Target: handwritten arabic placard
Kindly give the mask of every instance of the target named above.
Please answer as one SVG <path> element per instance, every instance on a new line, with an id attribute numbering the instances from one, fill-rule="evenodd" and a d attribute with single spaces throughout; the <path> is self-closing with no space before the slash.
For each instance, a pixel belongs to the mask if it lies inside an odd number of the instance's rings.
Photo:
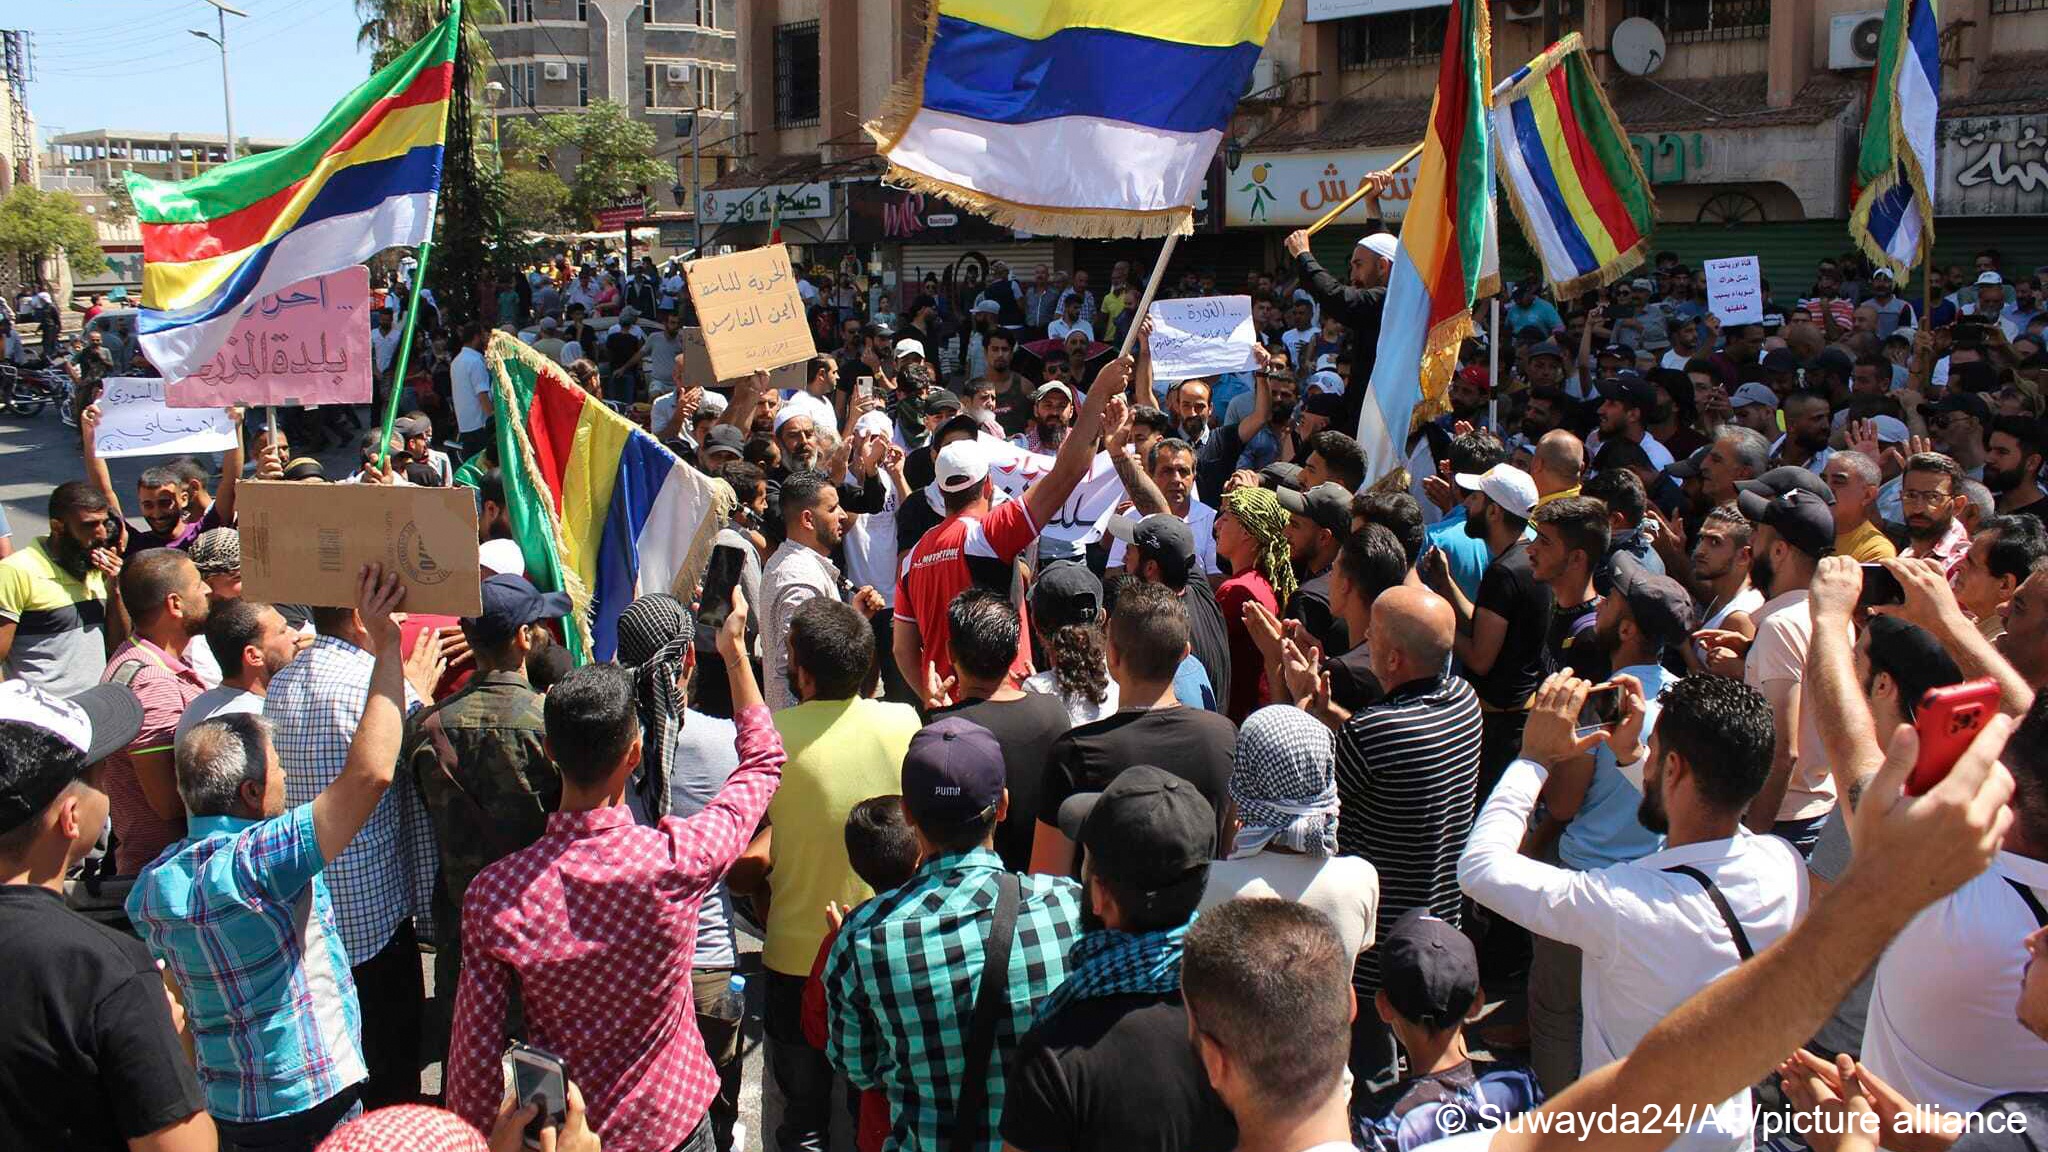
<path id="1" fill-rule="evenodd" d="M 771 246 L 685 263 L 685 273 L 716 379 L 729 380 L 807 360 L 817 353 L 785 247 Z"/>
<path id="2" fill-rule="evenodd" d="M 730 386 L 734 380 L 715 377 L 709 350 L 700 328 L 687 326 L 680 329 L 679 338 L 685 360 L 685 386 L 712 387 L 714 383 Z M 806 361 L 800 361 L 769 371 L 770 387 L 778 391 L 802 388 L 806 381 Z"/>
<path id="3" fill-rule="evenodd" d="M 1764 315 L 1762 281 L 1758 256 L 1745 256 L 1704 260 L 1704 271 L 1707 284 L 1709 309 L 1724 325 L 1761 323 Z"/>
<path id="4" fill-rule="evenodd" d="M 159 378 L 107 377 L 98 404 L 101 413 L 95 432 L 95 447 L 100 458 L 221 452 L 233 449 L 237 442 L 234 425 L 225 408 L 169 408 L 165 402 L 165 381 Z"/>
<path id="5" fill-rule="evenodd" d="M 1241 295 L 1155 301 L 1149 313 L 1153 327 L 1148 343 L 1155 375 L 1164 381 L 1250 370 L 1258 366 L 1254 352 L 1255 336 L 1249 296 Z"/>
<path id="6" fill-rule="evenodd" d="M 359 265 L 340 272 L 307 279 L 259 300 L 245 311 L 215 357 L 196 374 L 172 381 L 166 391 L 166 402 L 173 408 L 214 408 L 235 404 L 287 406 L 369 402 L 372 398 L 372 359 L 370 346 L 368 269 Z"/>

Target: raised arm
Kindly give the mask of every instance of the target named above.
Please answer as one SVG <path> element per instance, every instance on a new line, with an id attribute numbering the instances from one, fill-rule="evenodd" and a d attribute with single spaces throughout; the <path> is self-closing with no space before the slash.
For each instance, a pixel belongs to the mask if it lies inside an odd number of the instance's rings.
<path id="1" fill-rule="evenodd" d="M 322 858 L 330 863 L 346 849 L 393 783 L 403 735 L 404 713 L 404 677 L 399 624 L 393 615 L 404 601 L 406 591 L 398 573 L 373 564 L 364 567 L 359 576 L 357 611 L 370 640 L 374 663 L 362 720 L 353 736 L 342 772 L 313 801 L 313 818 Z"/>
<path id="2" fill-rule="evenodd" d="M 1873 719 L 1855 670 L 1851 635 L 1853 611 L 1862 589 L 1861 568 L 1851 556 L 1823 557 L 1809 591 L 1812 631 L 1806 666 L 1804 706 L 1814 710 L 1815 726 L 1842 799 L 1854 810 L 1868 781 L 1882 765 L 1885 756 L 1876 739 Z"/>
<path id="3" fill-rule="evenodd" d="M 1247 443 L 1271 420 L 1272 399 L 1271 390 L 1266 374 L 1269 368 L 1265 353 L 1262 348 L 1259 352 L 1261 364 L 1254 376 L 1254 397 L 1251 411 L 1236 425 L 1239 441 Z"/>
<path id="4" fill-rule="evenodd" d="M 228 409 L 235 432 L 235 446 L 223 455 L 221 480 L 214 496 L 216 516 L 222 526 L 235 527 L 238 484 L 244 466 L 243 425 L 246 409 L 238 405 Z"/>
<path id="5" fill-rule="evenodd" d="M 1161 492 L 1144 469 L 1130 441 L 1132 426 L 1129 405 L 1113 400 L 1105 418 L 1107 454 L 1134 508 L 1141 516 L 1169 512 L 1170 508 Z"/>
<path id="6" fill-rule="evenodd" d="M 1092 465 L 1104 412 L 1110 400 L 1123 394 L 1133 369 L 1133 360 L 1127 356 L 1112 361 L 1103 367 L 1080 410 L 1072 428 L 1061 445 L 1050 470 L 1027 490 L 1023 497 L 1033 526 L 1042 526 L 1053 518 Z"/>
<path id="7" fill-rule="evenodd" d="M 81 448 L 88 479 L 108 501 L 111 516 L 117 520 L 123 519 L 125 515 L 118 495 L 112 483 L 109 469 L 96 450 L 96 427 L 101 415 L 97 402 L 85 406 L 80 415 Z"/>
<path id="8" fill-rule="evenodd" d="M 2000 710 L 2017 717 L 2029 711 L 2036 695 L 2026 681 L 1991 645 L 1962 611 L 1936 559 L 1899 557 L 1881 561 L 1899 582 L 1905 594 L 1904 604 L 1874 608 L 1879 613 L 1895 614 L 1929 631 L 1955 660 L 1966 678 L 1989 677 L 1997 680 L 2001 690 Z"/>

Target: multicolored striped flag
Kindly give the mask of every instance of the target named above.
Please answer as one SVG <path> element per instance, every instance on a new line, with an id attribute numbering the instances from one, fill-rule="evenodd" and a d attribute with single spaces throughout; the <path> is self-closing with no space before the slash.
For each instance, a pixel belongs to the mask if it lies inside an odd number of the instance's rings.
<path id="1" fill-rule="evenodd" d="M 417 244 L 427 237 L 435 211 L 459 30 L 459 10 L 329 111 L 312 133 L 289 148 L 244 157 L 182 182 L 156 181 L 129 171 L 126 179 L 140 225 L 145 261 L 138 337 L 151 362 L 168 379 L 192 374 L 211 360 L 248 304 L 293 283 L 355 265 L 387 247 Z"/>
<path id="2" fill-rule="evenodd" d="M 1407 437 L 1414 419 L 1431 415 L 1441 407 L 1462 341 L 1476 332 L 1469 312 L 1474 299 L 1498 288 L 1497 228 L 1493 213 L 1494 178 L 1487 109 L 1491 84 L 1490 29 L 1485 0 L 1452 0 L 1430 118 L 1387 289 L 1375 362 L 1357 436 L 1367 455 L 1369 481 L 1389 473 L 1405 458 Z"/>
<path id="3" fill-rule="evenodd" d="M 1579 33 L 1568 34 L 1506 80 L 1494 93 L 1492 119 L 1502 177 L 1518 220 L 1541 258 L 1546 277 L 1559 301 L 1611 283 L 1644 260 L 1656 215 L 1647 177 L 1592 68 Z"/>
<path id="4" fill-rule="evenodd" d="M 1869 108 L 1857 160 L 1856 181 L 1862 188 L 1850 220 L 1850 234 L 1871 260 L 1899 271 L 1912 268 L 1932 246 L 1933 216 L 1932 188 L 1936 170 L 1935 135 L 1941 84 L 1937 0 L 1888 0 Z"/>
<path id="5" fill-rule="evenodd" d="M 619 614 L 642 592 L 670 592 L 689 604 L 695 599 L 716 536 L 737 504 L 730 488 L 686 464 L 657 439 L 572 382 L 559 365 L 506 333 L 493 332 L 484 354 L 493 379 L 492 401 L 508 518 L 525 560 L 527 578 L 544 591 L 567 590 L 577 610 L 563 630 L 577 663 L 614 657 Z"/>
<path id="6" fill-rule="evenodd" d="M 887 180 L 949 199 L 1004 226 L 1040 233 L 1084 237 L 1160 236 L 1191 231 L 1192 204 L 1283 0 L 1178 0 L 1169 4 L 1107 0 L 932 0 L 922 59 L 866 128 L 890 163 Z"/>

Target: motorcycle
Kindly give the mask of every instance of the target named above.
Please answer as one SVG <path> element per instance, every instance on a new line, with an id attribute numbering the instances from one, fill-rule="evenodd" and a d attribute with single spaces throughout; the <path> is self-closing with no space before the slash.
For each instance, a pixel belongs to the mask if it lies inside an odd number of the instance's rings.
<path id="1" fill-rule="evenodd" d="M 47 404 L 57 403 L 66 421 L 70 423 L 69 406 L 72 384 L 68 374 L 61 365 L 48 365 L 38 368 L 0 363 L 0 408 L 15 416 L 26 419 L 38 415 Z"/>

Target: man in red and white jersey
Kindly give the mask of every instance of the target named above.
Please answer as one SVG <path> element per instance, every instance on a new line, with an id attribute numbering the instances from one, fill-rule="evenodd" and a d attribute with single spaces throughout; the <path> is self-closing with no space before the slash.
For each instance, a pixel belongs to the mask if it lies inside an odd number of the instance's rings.
<path id="1" fill-rule="evenodd" d="M 1123 394 L 1133 361 L 1127 356 L 1104 366 L 1048 471 L 1017 498 L 992 507 L 988 451 L 972 438 L 945 445 L 935 459 L 936 480 L 947 518 L 926 532 L 904 558 L 894 604 L 893 656 L 904 678 L 930 700 L 950 672 L 947 612 L 953 598 L 968 586 L 979 585 L 1009 593 L 1014 563 L 1033 543 L 1091 468 L 1104 411 L 1111 398 Z M 1022 633 L 1015 671 L 1029 674 L 1028 628 Z"/>

